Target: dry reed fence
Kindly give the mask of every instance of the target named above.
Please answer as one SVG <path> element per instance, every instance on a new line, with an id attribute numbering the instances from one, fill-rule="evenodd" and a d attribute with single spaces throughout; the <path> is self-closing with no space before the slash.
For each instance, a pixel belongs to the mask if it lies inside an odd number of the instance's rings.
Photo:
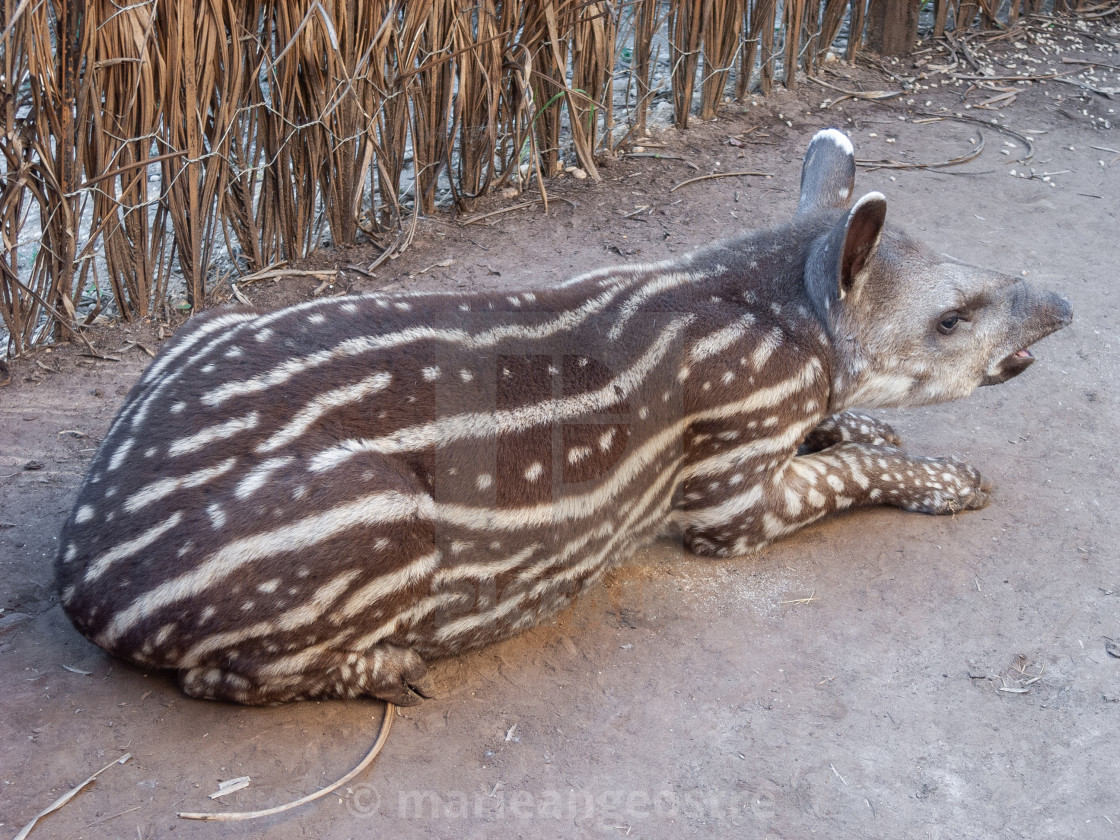
<path id="1" fill-rule="evenodd" d="M 461 210 L 497 185 L 524 185 L 556 171 L 564 142 L 591 177 L 596 178 L 595 154 L 620 141 L 620 127 L 644 132 L 660 43 L 668 50 L 677 126 L 686 126 L 699 79 L 700 116 L 709 119 L 729 92 L 742 99 L 756 82 L 766 94 L 778 79 L 793 87 L 798 66 L 810 72 L 851 14 L 850 56 L 860 45 L 867 0 L 522 0 L 0 0 L 0 306 L 10 355 L 47 341 L 69 338 L 109 306 L 124 319 L 166 314 L 171 291 L 198 310 L 220 274 L 250 274 L 307 254 L 326 239 L 341 246 L 368 238 L 380 247 L 382 261 L 399 253 L 411 241 L 417 216 L 434 210 L 443 187 Z M 998 0 L 937 0 L 938 27 L 1001 14 Z M 621 120 L 615 112 L 617 79 L 625 79 L 631 95 Z M 1014 0 L 1013 13 L 1036 11 L 1040 0 Z"/>

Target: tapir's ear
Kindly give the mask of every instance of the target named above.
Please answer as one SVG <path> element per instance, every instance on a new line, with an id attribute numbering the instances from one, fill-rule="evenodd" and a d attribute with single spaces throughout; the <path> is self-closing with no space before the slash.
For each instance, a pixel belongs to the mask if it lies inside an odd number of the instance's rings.
<path id="1" fill-rule="evenodd" d="M 861 273 L 874 254 L 879 244 L 887 210 L 886 199 L 881 193 L 872 192 L 863 196 L 850 211 L 846 219 L 840 223 L 844 226 L 843 239 L 838 276 L 839 292 L 841 298 L 852 290 Z"/>
<path id="2" fill-rule="evenodd" d="M 839 130 L 830 128 L 818 132 L 809 144 L 803 164 L 800 195 L 797 213 L 797 218 L 819 210 L 832 209 L 845 209 L 849 207 L 854 186 L 855 166 L 853 147 L 848 137 Z"/>

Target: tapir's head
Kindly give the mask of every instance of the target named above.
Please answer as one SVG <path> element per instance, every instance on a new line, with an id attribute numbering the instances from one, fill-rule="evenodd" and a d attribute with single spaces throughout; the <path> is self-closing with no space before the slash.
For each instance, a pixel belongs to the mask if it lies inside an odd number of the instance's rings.
<path id="1" fill-rule="evenodd" d="M 856 405 L 874 407 L 922 405 L 965 397 L 978 386 L 1002 383 L 1024 371 L 1034 360 L 1028 346 L 1072 322 L 1070 302 L 1050 292 L 1038 290 L 1020 278 L 970 266 L 936 253 L 885 223 L 887 206 L 883 195 L 872 191 L 851 205 L 856 168 L 849 138 L 833 128 L 819 132 L 809 145 L 803 168 L 797 222 L 820 227 L 806 263 L 805 282 L 810 298 L 828 328 L 834 347 L 833 410 Z"/>

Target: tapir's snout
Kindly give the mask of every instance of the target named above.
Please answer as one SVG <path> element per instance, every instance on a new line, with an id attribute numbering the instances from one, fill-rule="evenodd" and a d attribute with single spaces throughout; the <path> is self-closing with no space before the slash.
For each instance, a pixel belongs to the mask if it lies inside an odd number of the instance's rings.
<path id="1" fill-rule="evenodd" d="M 1008 343 L 1011 347 L 1011 352 L 997 357 L 989 367 L 980 386 L 1001 384 L 1025 371 L 1035 360 L 1030 350 L 1030 345 L 1069 325 L 1073 318 L 1072 304 L 1067 298 L 1048 291 L 1038 291 L 1021 279 L 1013 285 L 1009 293 L 1010 298 L 1009 315 L 1012 321 Z"/>
<path id="2" fill-rule="evenodd" d="M 1072 323 L 1073 317 L 1073 310 L 1071 302 L 1065 297 L 1051 293 L 1046 293 L 1050 300 L 1050 305 L 1055 325 L 1051 331 L 1052 332 L 1065 327 Z"/>

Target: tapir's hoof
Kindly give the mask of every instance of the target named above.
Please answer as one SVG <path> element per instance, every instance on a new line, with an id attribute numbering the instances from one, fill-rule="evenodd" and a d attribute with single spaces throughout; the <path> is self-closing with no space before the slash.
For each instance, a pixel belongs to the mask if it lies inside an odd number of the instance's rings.
<path id="1" fill-rule="evenodd" d="M 426 664 L 413 650 L 401 648 L 391 645 L 383 644 L 378 646 L 380 651 L 375 650 L 374 655 L 380 678 L 375 680 L 373 684 L 367 687 L 365 692 L 381 700 L 394 703 L 399 706 L 413 706 L 434 695 Z"/>
<path id="2" fill-rule="evenodd" d="M 993 484 L 971 465 L 954 458 L 936 458 L 927 460 L 928 481 L 919 482 L 917 497 L 906 505 L 907 509 L 933 514 L 953 514 L 961 511 L 982 509 L 989 503 Z"/>

